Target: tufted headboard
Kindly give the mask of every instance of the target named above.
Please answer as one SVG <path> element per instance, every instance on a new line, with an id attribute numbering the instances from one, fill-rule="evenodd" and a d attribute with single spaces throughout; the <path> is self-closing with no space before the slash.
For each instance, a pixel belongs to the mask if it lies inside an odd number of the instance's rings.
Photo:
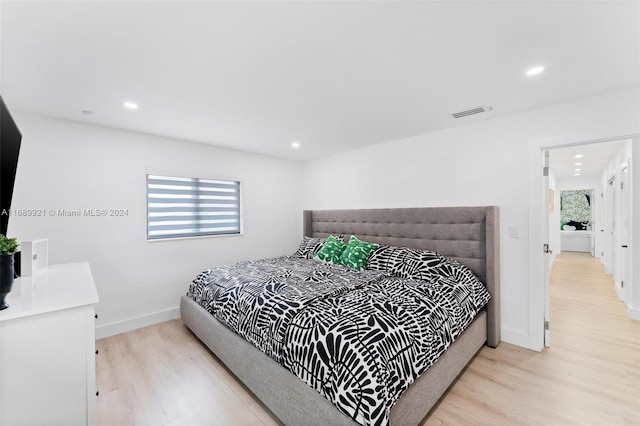
<path id="1" fill-rule="evenodd" d="M 499 211 L 497 206 L 477 207 L 390 208 L 386 209 L 318 210 L 307 210 L 303 212 L 303 228 L 305 236 L 316 237 L 325 237 L 330 234 L 356 235 L 361 240 L 382 244 L 432 250 L 457 260 L 471 269 L 485 285 L 492 296 L 487 309 L 487 345 L 494 347 L 500 342 L 500 290 L 499 267 Z"/>

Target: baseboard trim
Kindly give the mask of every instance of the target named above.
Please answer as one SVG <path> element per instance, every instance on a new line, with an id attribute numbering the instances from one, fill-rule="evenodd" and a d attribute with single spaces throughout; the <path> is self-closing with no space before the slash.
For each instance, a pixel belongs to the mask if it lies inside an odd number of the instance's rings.
<path id="1" fill-rule="evenodd" d="M 622 288 L 616 283 L 614 283 L 614 288 L 617 296 L 622 302 L 624 304 L 628 314 L 629 318 L 633 320 L 640 321 L 640 309 L 630 306 L 625 299 L 625 295 Z"/>
<path id="2" fill-rule="evenodd" d="M 625 296 L 623 292 L 621 287 L 616 283 L 614 281 L 614 288 L 617 296 L 622 302 L 626 304 L 625 297 L 623 296 Z"/>
<path id="3" fill-rule="evenodd" d="M 149 314 L 125 320 L 103 325 L 96 327 L 96 339 L 104 338 L 152 325 L 162 322 L 172 320 L 180 317 L 179 307 L 174 308 Z"/>

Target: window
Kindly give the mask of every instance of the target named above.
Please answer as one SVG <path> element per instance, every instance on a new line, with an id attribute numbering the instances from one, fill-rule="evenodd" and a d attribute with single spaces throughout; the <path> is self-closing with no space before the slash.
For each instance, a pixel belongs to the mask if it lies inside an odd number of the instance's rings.
<path id="1" fill-rule="evenodd" d="M 240 199 L 240 182 L 195 178 L 174 177 L 154 175 L 147 175 L 147 240 L 214 235 L 240 234 L 241 230 Z"/>

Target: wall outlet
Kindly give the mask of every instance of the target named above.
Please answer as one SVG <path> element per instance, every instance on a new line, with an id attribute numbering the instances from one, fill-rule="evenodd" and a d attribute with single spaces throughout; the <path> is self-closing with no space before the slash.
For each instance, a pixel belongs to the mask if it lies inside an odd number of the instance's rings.
<path id="1" fill-rule="evenodd" d="M 509 226 L 509 237 L 512 238 L 519 238 L 519 227 L 517 226 L 512 226 Z"/>

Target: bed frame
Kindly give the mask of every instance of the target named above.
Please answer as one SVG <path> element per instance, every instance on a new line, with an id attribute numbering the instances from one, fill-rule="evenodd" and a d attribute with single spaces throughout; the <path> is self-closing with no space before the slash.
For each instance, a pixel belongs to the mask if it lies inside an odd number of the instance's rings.
<path id="1" fill-rule="evenodd" d="M 486 286 L 492 297 L 488 305 L 431 368 L 412 384 L 393 407 L 390 414 L 390 426 L 418 425 L 430 411 L 484 344 L 495 348 L 500 341 L 499 218 L 498 207 L 452 207 L 303 211 L 304 236 L 322 237 L 332 234 L 355 235 L 362 240 L 384 244 L 434 250 L 456 259 L 470 268 Z M 207 347 L 286 425 L 324 426 L 329 425 L 354 426 L 355 422 L 338 411 L 335 406 L 301 380 L 218 321 L 191 299 L 183 295 L 180 306 L 182 320 Z"/>

